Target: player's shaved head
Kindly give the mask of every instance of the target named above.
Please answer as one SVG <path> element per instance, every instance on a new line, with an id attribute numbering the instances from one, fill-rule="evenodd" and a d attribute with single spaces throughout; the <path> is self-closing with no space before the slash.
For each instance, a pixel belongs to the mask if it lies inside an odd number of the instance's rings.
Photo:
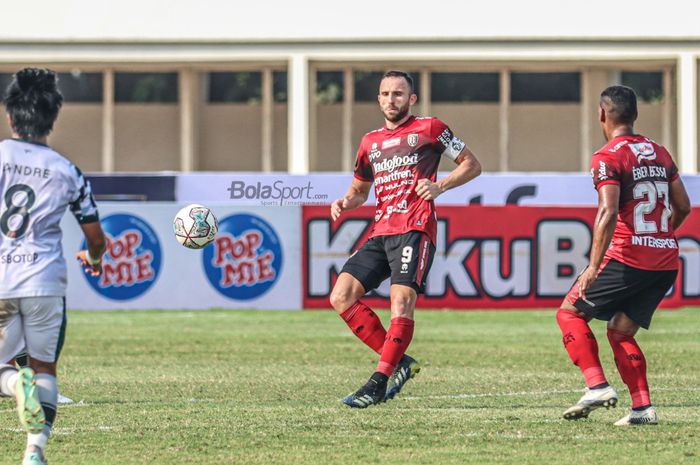
<path id="1" fill-rule="evenodd" d="M 620 85 L 607 87 L 601 94 L 600 102 L 603 109 L 610 120 L 618 124 L 623 124 L 632 125 L 638 117 L 637 102 L 637 98 L 633 89 L 629 87 Z"/>

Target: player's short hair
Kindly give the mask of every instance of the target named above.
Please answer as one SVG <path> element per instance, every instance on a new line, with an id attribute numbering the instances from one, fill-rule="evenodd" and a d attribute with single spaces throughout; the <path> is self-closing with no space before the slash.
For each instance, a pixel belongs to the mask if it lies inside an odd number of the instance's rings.
<path id="1" fill-rule="evenodd" d="M 637 102 L 637 98 L 634 90 L 629 87 L 621 85 L 607 87 L 601 94 L 601 99 L 608 99 L 611 105 L 607 110 L 608 114 L 617 122 L 627 124 L 632 124 L 636 120 L 638 115 Z"/>
<path id="2" fill-rule="evenodd" d="M 23 139 L 31 139 L 38 138 L 48 135 L 51 131 L 63 102 L 63 97 L 57 87 L 57 77 L 55 72 L 48 69 L 25 68 L 13 74 L 13 80 L 8 86 L 3 97 L 3 102 L 10 118 L 13 130 Z"/>
<path id="3" fill-rule="evenodd" d="M 389 70 L 382 76 L 382 80 L 389 77 L 399 77 L 405 79 L 408 84 L 411 94 L 415 93 L 414 88 L 414 81 L 412 77 L 407 73 L 402 71 L 394 70 Z"/>

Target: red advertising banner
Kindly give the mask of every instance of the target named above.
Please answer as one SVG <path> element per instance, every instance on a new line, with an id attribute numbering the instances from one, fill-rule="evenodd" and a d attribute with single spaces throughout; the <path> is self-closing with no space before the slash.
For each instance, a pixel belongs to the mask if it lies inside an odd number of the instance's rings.
<path id="1" fill-rule="evenodd" d="M 592 226 L 596 212 L 596 208 L 534 207 L 507 206 L 499 207 L 463 206 L 443 206 L 438 209 L 439 222 L 435 258 L 427 280 L 426 293 L 418 299 L 418 308 L 480 309 L 549 308 L 558 306 L 578 275 L 587 265 L 592 236 Z M 367 207 L 344 213 L 338 221 L 332 223 L 327 206 L 304 206 L 303 211 L 302 231 L 303 251 L 303 304 L 305 308 L 328 308 L 330 292 L 340 270 L 351 253 L 365 242 L 375 209 Z M 662 304 L 666 309 L 700 304 L 700 208 L 695 210 L 677 234 L 681 256 L 678 280 Z M 371 306 L 388 308 L 389 280 L 363 299 Z"/>

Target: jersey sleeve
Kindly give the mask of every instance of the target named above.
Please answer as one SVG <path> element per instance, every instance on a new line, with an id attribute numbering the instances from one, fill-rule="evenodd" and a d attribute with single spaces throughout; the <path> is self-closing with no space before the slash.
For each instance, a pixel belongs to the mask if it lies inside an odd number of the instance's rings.
<path id="1" fill-rule="evenodd" d="M 670 166 L 668 178 L 669 182 L 675 181 L 675 180 L 679 178 L 679 174 L 678 169 L 672 158 L 670 161 Z"/>
<path id="2" fill-rule="evenodd" d="M 358 150 L 356 159 L 354 173 L 354 177 L 362 181 L 367 182 L 372 182 L 374 178 L 373 172 L 371 166 L 366 148 L 365 139 L 363 139 Z"/>
<path id="3" fill-rule="evenodd" d="M 437 152 L 458 164 L 461 163 L 465 156 L 464 151 L 466 146 L 465 142 L 455 135 L 445 123 L 438 119 L 434 118 L 431 125 L 431 138 L 437 149 Z"/>
<path id="4" fill-rule="evenodd" d="M 69 205 L 70 210 L 80 224 L 85 224 L 99 221 L 99 216 L 97 206 L 92 191 L 90 183 L 85 178 L 82 173 L 75 165 L 70 165 L 71 182 L 73 183 L 74 191 L 76 195 Z"/>
<path id="5" fill-rule="evenodd" d="M 617 161 L 612 155 L 606 152 L 598 152 L 593 155 L 591 162 L 591 173 L 596 190 L 600 189 L 603 185 L 610 184 L 615 184 L 619 185 L 621 182 L 622 174 Z"/>

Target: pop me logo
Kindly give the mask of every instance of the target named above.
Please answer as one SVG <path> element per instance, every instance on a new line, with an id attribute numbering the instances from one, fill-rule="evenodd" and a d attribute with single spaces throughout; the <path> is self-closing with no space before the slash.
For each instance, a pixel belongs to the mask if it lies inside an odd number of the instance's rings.
<path id="1" fill-rule="evenodd" d="M 250 300 L 261 296 L 273 287 L 280 276 L 283 260 L 283 253 L 280 240 L 274 229 L 263 218 L 250 214 L 235 214 L 219 221 L 219 233 L 212 247 L 206 247 L 202 253 L 204 267 L 210 284 L 220 293 L 229 298 L 237 300 Z"/>
<path id="2" fill-rule="evenodd" d="M 116 214 L 104 217 L 101 221 L 107 239 L 107 248 L 103 258 L 103 273 L 97 277 L 85 276 L 91 286 L 99 293 L 108 298 L 116 300 L 126 300 L 138 297 L 146 292 L 156 280 L 160 271 L 162 253 L 159 239 L 149 224 L 139 217 L 128 214 Z M 86 247 L 84 242 L 82 248 Z"/>
<path id="3" fill-rule="evenodd" d="M 220 287 L 241 286 L 249 286 L 275 279 L 276 272 L 272 265 L 274 254 L 270 251 L 259 251 L 263 236 L 258 230 L 245 231 L 239 238 L 228 234 L 215 240 L 215 266 L 223 267 L 222 278 L 220 282 Z"/>
<path id="4" fill-rule="evenodd" d="M 152 280 L 155 274 L 152 266 L 153 254 L 152 250 L 143 250 L 137 253 L 137 247 L 142 243 L 142 233 L 137 230 L 130 230 L 115 238 L 107 236 L 107 249 L 100 282 L 101 287 L 114 286 L 130 286 L 139 283 Z"/>

